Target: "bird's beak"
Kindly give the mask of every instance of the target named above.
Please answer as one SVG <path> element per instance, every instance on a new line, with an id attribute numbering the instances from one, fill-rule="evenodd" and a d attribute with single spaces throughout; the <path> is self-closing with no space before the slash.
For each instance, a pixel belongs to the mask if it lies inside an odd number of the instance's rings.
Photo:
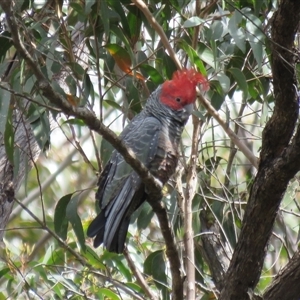
<path id="1" fill-rule="evenodd" d="M 194 105 L 192 102 L 191 104 L 185 105 L 184 108 L 188 115 L 191 115 L 193 111 Z"/>

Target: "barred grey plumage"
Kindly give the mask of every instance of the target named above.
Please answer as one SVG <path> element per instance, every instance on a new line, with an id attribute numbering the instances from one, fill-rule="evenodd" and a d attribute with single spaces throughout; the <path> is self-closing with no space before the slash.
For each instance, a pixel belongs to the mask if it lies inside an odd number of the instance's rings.
<path id="1" fill-rule="evenodd" d="M 144 108 L 124 129 L 120 136 L 124 143 L 134 151 L 137 157 L 150 171 L 156 177 L 165 184 L 174 172 L 178 161 L 178 149 L 181 135 L 185 125 L 192 111 L 196 95 L 195 88 L 198 83 L 207 84 L 205 77 L 193 70 L 184 70 L 175 72 L 172 81 L 167 81 L 153 92 L 149 98 Z M 102 243 L 107 250 L 122 254 L 131 215 L 147 198 L 145 186 L 138 175 L 125 161 L 121 154 L 114 150 L 99 179 L 96 197 L 101 210 L 100 214 L 92 221 L 86 234 L 90 237 L 96 236 L 94 242 L 94 247 L 98 247 Z"/>

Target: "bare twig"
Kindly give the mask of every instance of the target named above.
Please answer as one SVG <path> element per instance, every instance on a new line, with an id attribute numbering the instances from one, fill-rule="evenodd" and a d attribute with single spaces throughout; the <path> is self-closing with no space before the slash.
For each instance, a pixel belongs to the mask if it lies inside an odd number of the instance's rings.
<path id="1" fill-rule="evenodd" d="M 172 288 L 173 300 L 179 300 L 183 299 L 183 279 L 181 275 L 181 263 L 179 257 L 177 248 L 174 237 L 173 232 L 170 225 L 166 210 L 161 201 L 154 201 L 148 202 L 157 216 L 160 226 L 162 234 L 166 244 L 166 254 L 169 260 L 172 278 Z"/>
<path id="2" fill-rule="evenodd" d="M 158 299 L 152 292 L 149 286 L 145 280 L 143 276 L 136 266 L 132 259 L 131 258 L 126 247 L 125 248 L 123 253 L 131 270 L 140 286 L 144 291 L 149 298 L 149 299 L 153 300 L 157 300 Z"/>
<path id="3" fill-rule="evenodd" d="M 218 122 L 229 137 L 233 142 L 239 149 L 247 158 L 256 169 L 258 169 L 258 159 L 251 151 L 241 139 L 230 129 L 228 124 L 224 121 L 208 100 L 199 92 L 198 92 L 197 96 L 201 103 L 206 109 L 211 116 Z"/>
<path id="4" fill-rule="evenodd" d="M 149 22 L 154 29 L 158 34 L 160 37 L 161 41 L 167 50 L 170 56 L 176 65 L 178 69 L 182 69 L 182 65 L 172 47 L 170 44 L 168 39 L 163 29 L 156 20 L 153 16 L 149 10 L 147 5 L 141 0 L 132 0 L 133 3 L 142 11 Z"/>
<path id="5" fill-rule="evenodd" d="M 192 203 L 196 192 L 197 180 L 197 174 L 196 170 L 198 157 L 198 148 L 199 142 L 198 137 L 200 136 L 201 122 L 197 117 L 193 116 L 193 125 L 192 146 L 190 160 L 188 165 L 187 176 L 187 184 L 184 196 L 185 203 L 184 208 L 184 226 L 185 232 L 184 236 L 185 254 L 186 282 L 187 289 L 186 294 L 187 299 L 195 299 L 195 269 L 194 246 L 194 237 L 192 219 L 193 214 L 192 211 Z"/>

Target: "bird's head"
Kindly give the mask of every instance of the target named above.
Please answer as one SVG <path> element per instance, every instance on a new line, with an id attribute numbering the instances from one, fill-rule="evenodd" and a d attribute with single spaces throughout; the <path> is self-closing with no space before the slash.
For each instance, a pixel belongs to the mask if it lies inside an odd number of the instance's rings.
<path id="1" fill-rule="evenodd" d="M 163 83 L 160 98 L 160 102 L 174 110 L 180 110 L 186 106 L 195 102 L 196 98 L 196 86 L 201 83 L 201 88 L 205 91 L 209 89 L 209 84 L 205 76 L 198 72 L 192 69 L 185 69 L 174 72 L 172 79 L 167 81 Z"/>

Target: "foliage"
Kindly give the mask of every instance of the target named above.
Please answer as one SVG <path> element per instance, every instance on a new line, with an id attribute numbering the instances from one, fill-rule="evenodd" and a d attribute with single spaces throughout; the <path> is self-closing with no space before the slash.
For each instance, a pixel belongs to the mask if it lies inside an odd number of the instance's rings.
<path id="1" fill-rule="evenodd" d="M 26 207 L 26 212 L 17 205 L 12 213 L 5 237 L 6 246 L 2 254 L 3 260 L 0 264 L 0 299 L 141 299 L 149 297 L 134 272 L 142 273 L 150 291 L 160 299 L 169 299 L 172 292 L 169 265 L 166 258 L 164 242 L 155 216 L 147 203 L 135 213 L 128 233 L 127 246 L 129 255 L 134 262 L 135 269 L 129 265 L 127 256 L 110 253 L 101 248 L 93 249 L 91 240 L 85 238 L 85 231 L 94 214 L 94 193 L 96 185 L 96 173 L 102 170 L 113 148 L 102 138 L 91 133 L 82 121 L 60 113 L 38 89 L 39 81 L 21 57 L 16 67 L 10 69 L 14 52 L 7 27 L 0 36 L 4 46 L 0 48 L 0 74 L 8 82 L 1 82 L 0 97 L 0 129 L 8 156 L 17 174 L 19 151 L 14 145 L 12 118 L 12 109 L 16 107 L 25 115 L 44 154 L 40 158 L 26 178 L 17 196 Z M 88 107 L 112 130 L 119 133 L 128 120 L 140 111 L 150 93 L 176 70 L 176 65 L 164 48 L 158 34 L 140 10 L 128 0 L 82 1 L 59 1 L 45 12 L 40 1 L 31 0 L 19 5 L 17 14 L 25 45 L 34 45 L 33 57 L 57 93 L 75 107 Z M 257 157 L 259 153 L 263 128 L 272 112 L 274 101 L 271 82 L 269 28 L 270 19 L 277 6 L 277 1 L 201 1 L 201 7 L 195 8 L 195 2 L 184 0 L 160 1 L 148 0 L 148 8 L 166 34 L 171 45 L 185 67 L 195 67 L 209 78 L 210 89 L 206 96 L 214 107 Z M 199 299 L 212 299 L 217 298 L 209 267 L 202 254 L 202 235 L 209 235 L 212 224 L 220 225 L 220 242 L 230 257 L 237 241 L 248 196 L 256 170 L 236 148 L 215 120 L 211 118 L 203 106 L 199 104 L 194 116 L 201 125 L 196 171 L 198 182 L 192 204 L 195 250 L 196 294 Z M 257 292 L 262 292 L 270 283 L 273 277 L 295 252 L 299 234 L 298 176 L 290 184 L 282 202 L 280 215 L 274 229 Z M 194 124 L 190 121 L 183 136 L 181 159 L 181 169 L 164 189 L 164 199 L 181 256 L 184 261 L 184 204 L 181 200 L 187 183 L 187 171 L 184 167 L 189 164 Z M 81 35 L 83 43 L 76 44 L 75 35 Z"/>

